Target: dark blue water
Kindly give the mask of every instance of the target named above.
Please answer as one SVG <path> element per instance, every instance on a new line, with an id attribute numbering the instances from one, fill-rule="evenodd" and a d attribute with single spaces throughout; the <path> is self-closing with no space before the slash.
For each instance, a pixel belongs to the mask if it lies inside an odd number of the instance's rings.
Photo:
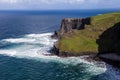
<path id="1" fill-rule="evenodd" d="M 63 10 L 59 11 L 0 11 L 0 80 L 119 80 L 119 76 L 118 73 L 113 67 L 109 65 L 105 65 L 105 63 L 101 62 L 102 67 L 96 62 L 91 63 L 86 61 L 81 57 L 61 58 L 60 58 L 56 56 L 43 56 L 43 54 L 50 54 L 49 51 L 53 44 L 56 40 L 50 38 L 54 31 L 59 29 L 61 23 L 61 19 L 70 17 L 71 18 L 78 18 L 83 17 L 94 16 L 100 14 L 118 11 L 119 10 L 70 10 L 68 11 Z"/>

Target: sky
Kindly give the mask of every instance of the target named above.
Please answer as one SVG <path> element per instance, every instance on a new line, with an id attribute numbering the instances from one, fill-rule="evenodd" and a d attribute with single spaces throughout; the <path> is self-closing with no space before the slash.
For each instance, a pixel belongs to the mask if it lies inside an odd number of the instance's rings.
<path id="1" fill-rule="evenodd" d="M 56 9 L 54 10 L 58 9 L 56 10 L 63 9 L 100 9 L 115 8 L 120 8 L 120 0 L 0 0 L 0 10 L 52 10 Z"/>

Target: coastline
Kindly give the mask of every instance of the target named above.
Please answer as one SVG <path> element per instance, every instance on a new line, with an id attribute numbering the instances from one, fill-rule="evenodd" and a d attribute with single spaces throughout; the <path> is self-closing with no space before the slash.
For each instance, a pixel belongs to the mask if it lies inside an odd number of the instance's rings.
<path id="1" fill-rule="evenodd" d="M 85 58 L 88 61 L 104 61 L 108 63 L 113 65 L 114 66 L 120 67 L 120 62 L 117 57 L 113 57 L 117 59 L 111 59 L 104 57 L 99 56 L 103 54 L 103 55 L 108 53 L 108 58 L 109 56 L 110 58 L 109 53 L 114 52 L 113 55 L 120 52 L 119 50 L 120 49 L 116 47 L 120 45 L 115 42 L 119 41 L 119 25 L 120 27 L 119 18 L 119 13 L 110 13 L 108 14 L 104 14 L 92 17 L 82 18 L 66 18 L 62 20 L 60 29 L 54 33 L 51 37 L 52 38 L 57 39 L 59 40 L 55 42 L 53 47 L 50 52 L 54 55 L 56 55 L 60 57 L 69 57 L 73 56 L 77 57 L 79 56 L 83 56 L 87 55 L 89 57 Z M 112 47 L 109 47 L 113 45 L 116 45 Z M 116 18 L 118 18 L 117 22 L 116 19 Z M 109 19 L 113 19 L 112 21 Z M 110 39 L 113 38 L 113 40 Z M 87 42 L 87 46 L 86 44 Z M 114 33 L 111 33 L 112 32 Z M 98 35 L 95 35 L 96 34 Z M 84 43 L 81 43 L 82 42 Z M 115 63 L 117 64 L 114 64 Z"/>
<path id="2" fill-rule="evenodd" d="M 61 55 L 59 55 L 57 54 L 52 52 L 52 54 L 50 55 L 44 55 L 47 56 L 53 56 L 54 55 L 62 58 L 75 57 L 79 57 L 82 59 L 86 60 L 86 61 L 91 63 L 95 63 L 95 62 L 99 64 L 100 62 L 100 65 L 102 61 L 103 62 L 106 64 L 108 64 L 114 67 L 115 68 L 119 69 L 120 67 L 120 61 L 119 61 L 116 59 L 117 60 L 111 59 L 108 58 L 108 59 L 104 57 L 102 57 L 99 55 L 97 54 L 99 53 L 81 53 L 78 55 L 65 55 L 64 51 Z M 102 67 L 105 67 L 103 66 L 101 64 L 101 68 Z M 110 54 L 106 54 L 106 56 L 109 55 Z M 70 54 L 72 53 L 68 53 L 66 54 Z M 53 51 L 53 50 L 52 49 L 52 51 Z M 108 57 L 109 57 L 110 56 L 108 56 Z M 113 57 L 114 57 L 114 56 L 113 55 Z M 81 58 L 81 57 L 82 57 L 83 58 Z M 118 59 L 119 59 L 119 58 L 118 57 Z"/>

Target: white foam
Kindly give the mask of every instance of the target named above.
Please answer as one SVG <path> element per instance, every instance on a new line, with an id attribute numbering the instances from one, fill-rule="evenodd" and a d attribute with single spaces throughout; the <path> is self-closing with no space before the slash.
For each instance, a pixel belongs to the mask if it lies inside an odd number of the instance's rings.
<path id="1" fill-rule="evenodd" d="M 38 37 L 36 38 L 41 37 L 48 36 L 54 34 L 52 33 L 45 33 L 41 34 L 29 34 L 24 36 L 29 37 L 35 37 L 33 38 Z"/>
<path id="2" fill-rule="evenodd" d="M 89 64 L 89 62 L 85 61 L 85 60 L 78 57 L 77 59 L 77 57 L 63 58 L 62 57 L 62 61 L 59 57 L 53 56 L 45 56 L 42 54 L 50 54 L 48 51 L 52 48 L 54 43 L 56 40 L 52 39 L 51 39 L 50 35 L 51 37 L 52 33 L 46 33 L 42 34 L 28 34 L 20 38 L 16 38 L 4 39 L 0 41 L 1 42 L 3 42 L 12 43 L 10 44 L 19 43 L 17 44 L 21 43 L 25 43 L 19 46 L 13 47 L 12 47 L 5 49 L 0 49 L 0 54 L 2 54 L 10 56 L 22 58 L 22 57 L 26 57 L 29 58 L 27 57 L 34 58 L 42 58 L 52 60 L 57 60 L 64 64 L 69 64 L 76 65 L 80 63 L 81 62 L 85 62 L 83 63 Z M 32 43 L 30 44 L 25 44 L 27 43 Z"/>
<path id="3" fill-rule="evenodd" d="M 0 54 L 12 56 L 16 55 L 16 51 L 8 50 L 0 50 Z"/>
<path id="4" fill-rule="evenodd" d="M 38 43 L 39 44 L 52 45 L 54 41 L 55 43 L 56 40 L 55 39 L 51 39 L 50 36 L 53 34 L 51 33 L 47 33 L 43 34 L 30 34 L 23 36 L 25 37 L 19 38 L 12 38 L 0 40 L 3 42 L 16 43 L 36 43 L 34 44 Z"/>
<path id="5" fill-rule="evenodd" d="M 31 39 L 23 38 L 13 39 L 15 38 L 11 38 L 2 40 L 3 41 L 13 43 L 17 43 L 30 42 L 34 42 L 35 40 L 36 39 Z"/>
<path id="6" fill-rule="evenodd" d="M 11 45 L 15 43 L 19 44 L 20 43 L 25 43 L 19 46 L 14 47 L 10 47 L 8 50 L 8 48 L 0 49 L 0 54 L 14 57 L 21 58 L 26 58 L 40 60 L 44 60 L 42 61 L 47 62 L 52 61 L 61 63 L 66 65 L 69 64 L 75 66 L 80 64 L 81 63 L 88 64 L 88 69 L 85 71 L 88 71 L 92 73 L 93 71 L 95 75 L 96 74 L 100 74 L 105 72 L 106 70 L 105 66 L 104 68 L 102 67 L 97 66 L 93 63 L 88 62 L 81 57 L 76 57 L 62 58 L 55 56 L 45 56 L 42 54 L 51 54 L 47 51 L 49 51 L 52 46 L 53 48 L 53 44 L 56 40 L 50 38 L 50 36 L 53 34 L 51 33 L 47 33 L 43 34 L 29 34 L 24 36 L 20 38 L 16 38 L 4 39 L 0 41 L 1 42 L 10 43 Z M 28 44 L 29 43 L 31 44 Z"/>
<path id="7" fill-rule="evenodd" d="M 4 42 L 7 44 L 8 43 L 12 44 L 11 45 L 15 43 L 19 44 L 22 43 L 24 43 L 19 46 L 13 47 L 11 47 L 8 49 L 9 48 L 5 49 L 0 49 L 0 54 L 3 54 L 13 56 L 11 55 L 16 56 L 18 55 L 21 56 L 19 55 L 24 56 L 35 56 L 37 53 L 37 56 L 44 54 L 51 54 L 48 52 L 53 45 L 56 40 L 52 39 L 51 39 L 50 35 L 51 37 L 52 33 L 46 33 L 42 34 L 29 34 L 24 36 L 20 38 L 14 38 L 4 39 L 0 41 L 1 43 Z M 28 55 L 25 55 L 26 54 Z"/>

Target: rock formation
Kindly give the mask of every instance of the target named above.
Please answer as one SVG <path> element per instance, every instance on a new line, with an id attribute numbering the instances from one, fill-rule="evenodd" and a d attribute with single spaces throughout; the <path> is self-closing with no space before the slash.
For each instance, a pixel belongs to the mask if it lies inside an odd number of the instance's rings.
<path id="1" fill-rule="evenodd" d="M 120 56 L 120 22 L 117 23 L 113 26 L 102 33 L 99 37 L 100 38 L 96 40 L 98 41 L 96 41 L 99 46 L 98 49 L 100 54 L 113 53 L 118 53 Z"/>
<path id="2" fill-rule="evenodd" d="M 85 29 L 86 25 L 90 25 L 91 23 L 91 18 L 89 17 L 87 18 L 66 18 L 62 20 L 60 29 L 59 30 L 54 32 L 54 36 L 53 34 L 51 37 L 59 40 L 56 42 L 55 42 L 53 49 L 51 50 L 53 54 L 54 52 L 55 55 L 62 56 L 66 56 L 64 57 L 69 56 L 79 56 L 77 55 L 76 55 L 73 53 L 68 54 L 67 50 L 66 52 L 64 51 L 62 51 L 58 48 L 59 44 L 58 43 L 62 36 L 67 33 L 72 32 L 74 30 L 80 30 Z M 82 53 L 85 54 L 89 54 L 87 53 Z"/>
<path id="3" fill-rule="evenodd" d="M 105 61 L 109 63 L 117 66 L 120 67 L 120 22 L 117 23 L 112 27 L 108 29 L 102 33 L 97 41 L 97 42 L 99 46 L 98 48 L 99 52 L 98 56 Z"/>
<path id="4" fill-rule="evenodd" d="M 61 35 L 65 35 L 63 34 L 70 32 L 74 29 L 81 30 L 79 29 L 83 29 L 87 26 L 85 25 L 90 25 L 91 23 L 91 18 L 89 17 L 87 18 L 66 18 L 62 20 L 61 26 L 60 30 L 56 31 L 55 32 L 53 36 L 52 34 L 52 38 L 59 38 L 63 36 Z"/>
<path id="5" fill-rule="evenodd" d="M 83 55 L 96 53 L 94 54 L 96 55 L 105 61 L 111 64 L 116 65 L 120 67 L 120 32 L 120 13 L 112 13 L 110 14 L 105 14 L 97 16 L 86 18 L 76 19 L 78 18 L 67 18 L 62 20 L 61 26 L 59 30 L 57 32 L 56 30 L 53 36 L 52 34 L 52 38 L 54 38 L 58 39 L 57 43 L 56 41 L 53 48 L 52 51 L 55 55 L 62 56 L 78 56 Z"/>

